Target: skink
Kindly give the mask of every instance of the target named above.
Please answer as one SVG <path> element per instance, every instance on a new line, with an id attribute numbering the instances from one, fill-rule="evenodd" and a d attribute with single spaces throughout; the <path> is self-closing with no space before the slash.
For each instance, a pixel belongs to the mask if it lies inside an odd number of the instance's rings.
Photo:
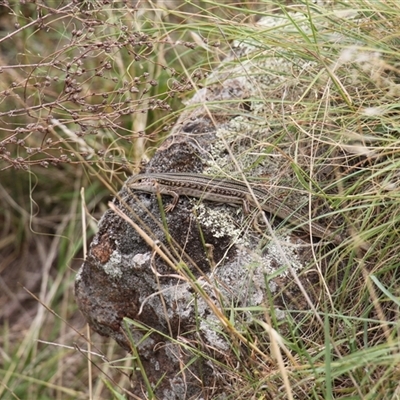
<path id="1" fill-rule="evenodd" d="M 176 205 L 181 195 L 183 195 L 225 204 L 239 204 L 243 205 L 245 212 L 249 212 L 249 203 L 254 207 L 258 207 L 253 195 L 255 196 L 261 209 L 284 220 L 289 221 L 292 225 L 300 228 L 315 237 L 323 239 L 327 239 L 333 243 L 338 244 L 342 242 L 341 236 L 328 228 L 308 219 L 304 214 L 297 213 L 277 199 L 273 197 L 266 191 L 257 187 L 251 186 L 253 194 L 249 191 L 248 186 L 244 183 L 232 180 L 215 178 L 207 175 L 192 173 L 146 173 L 135 175 L 129 178 L 126 184 L 127 188 L 132 190 L 156 194 L 158 193 L 173 196 L 173 203 L 165 209 L 170 212 Z"/>

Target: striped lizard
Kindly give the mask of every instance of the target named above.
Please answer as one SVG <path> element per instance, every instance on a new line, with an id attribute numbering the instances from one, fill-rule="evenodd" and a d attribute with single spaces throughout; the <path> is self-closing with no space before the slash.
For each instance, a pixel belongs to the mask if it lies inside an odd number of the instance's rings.
<path id="1" fill-rule="evenodd" d="M 190 173 L 146 173 L 135 175 L 129 178 L 126 183 L 126 187 L 135 191 L 157 194 L 158 193 L 168 195 L 173 197 L 173 203 L 166 207 L 166 212 L 173 210 L 177 203 L 181 195 L 198 198 L 224 204 L 239 204 L 243 205 L 245 213 L 249 213 L 249 204 L 255 207 L 259 207 L 268 213 L 288 221 L 293 225 L 298 227 L 315 237 L 323 239 L 327 239 L 333 243 L 338 244 L 342 242 L 341 236 L 328 228 L 310 220 L 302 214 L 296 213 L 281 201 L 273 197 L 266 191 L 257 187 L 251 186 L 252 194 L 246 184 L 238 181 L 216 178 L 202 174 Z M 256 202 L 253 196 L 258 200 Z"/>

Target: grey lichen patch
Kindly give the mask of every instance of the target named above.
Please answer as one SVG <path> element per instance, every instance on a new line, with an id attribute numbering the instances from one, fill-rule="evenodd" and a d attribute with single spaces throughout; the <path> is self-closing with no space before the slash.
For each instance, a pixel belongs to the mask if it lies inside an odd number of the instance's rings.
<path id="1" fill-rule="evenodd" d="M 160 292 L 165 300 L 165 302 L 171 306 L 168 310 L 168 317 L 172 318 L 177 315 L 178 315 L 180 319 L 188 319 L 193 313 L 193 296 L 191 292 L 191 286 L 187 283 L 172 285 L 162 285 Z"/>
<path id="2" fill-rule="evenodd" d="M 120 252 L 116 250 L 111 254 L 109 260 L 102 266 L 105 273 L 113 278 L 120 278 L 123 276 L 123 272 L 120 267 L 121 266 L 122 256 Z"/>
<path id="3" fill-rule="evenodd" d="M 186 398 L 187 387 L 186 383 L 182 377 L 178 376 L 176 376 L 171 380 L 170 385 L 171 389 L 165 389 L 163 392 L 163 399 L 168 400 L 182 400 Z"/>
<path id="4" fill-rule="evenodd" d="M 283 320 L 287 317 L 287 313 L 283 310 L 279 308 L 275 307 L 274 310 L 274 314 L 277 319 L 278 320 L 282 321 Z"/>
<path id="5" fill-rule="evenodd" d="M 289 237 L 283 240 L 279 240 L 279 245 L 277 242 L 273 241 L 270 242 L 267 248 L 268 250 L 263 257 L 263 267 L 266 273 L 271 274 L 276 273 L 278 269 L 281 270 L 279 276 L 283 278 L 284 277 L 288 276 L 288 262 L 292 269 L 296 272 L 304 268 L 299 256 L 299 250 L 303 245 L 296 245 L 291 242 Z M 277 270 L 277 265 L 279 266 Z"/>
<path id="6" fill-rule="evenodd" d="M 288 276 L 288 262 L 295 271 L 305 268 L 298 254 L 300 246 L 290 242 L 289 238 L 285 239 L 280 238 L 279 246 L 272 240 L 264 250 L 257 249 L 256 245 L 250 246 L 238 250 L 236 259 L 226 263 L 223 268 L 218 268 L 212 278 L 221 293 L 228 303 L 239 304 L 244 307 L 249 306 L 259 305 L 263 303 L 265 299 L 266 289 L 266 282 L 268 282 L 268 291 L 272 293 L 276 292 L 277 286 L 274 280 L 268 279 L 269 275 L 278 278 L 284 278 Z M 250 252 L 251 247 L 257 250 Z"/>
<path id="7" fill-rule="evenodd" d="M 155 362 L 152 356 L 154 353 L 154 347 L 155 343 L 154 339 L 150 336 L 143 337 L 145 336 L 142 332 L 136 331 L 132 332 L 132 336 L 138 348 L 142 353 L 142 354 L 150 359 L 152 359 L 153 364 L 155 364 Z"/>
<path id="8" fill-rule="evenodd" d="M 219 332 L 221 332 L 222 328 L 220 321 L 213 315 L 209 315 L 206 319 L 201 320 L 200 325 L 200 330 L 203 332 L 206 339 L 210 345 L 222 351 L 228 351 L 230 347 L 228 343 Z"/>
<path id="9" fill-rule="evenodd" d="M 147 267 L 149 263 L 151 256 L 150 252 L 146 252 L 148 253 L 138 253 L 133 256 L 131 260 L 132 267 L 137 270 L 139 270 Z"/>
<path id="10" fill-rule="evenodd" d="M 262 304 L 265 297 L 265 281 L 262 272 L 258 269 L 249 269 L 244 265 L 233 263 L 225 270 L 223 274 L 218 274 L 218 282 L 216 282 L 226 304 L 235 307 L 237 306 L 241 308 L 252 307 Z"/>
<path id="11" fill-rule="evenodd" d="M 197 204 L 195 207 L 197 218 L 200 224 L 204 227 L 208 228 L 212 233 L 215 238 L 229 237 L 232 239 L 232 243 L 245 246 L 248 245 L 247 240 L 242 236 L 243 232 L 243 228 L 236 227 L 231 214 L 220 209 L 216 209 L 208 207 L 203 204 Z M 239 213 L 240 211 L 238 208 L 237 210 Z"/>

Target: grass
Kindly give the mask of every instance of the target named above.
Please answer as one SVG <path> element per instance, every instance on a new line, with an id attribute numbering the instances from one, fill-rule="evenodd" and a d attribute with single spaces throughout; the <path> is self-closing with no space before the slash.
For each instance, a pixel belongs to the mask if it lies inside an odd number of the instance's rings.
<path id="1" fill-rule="evenodd" d="M 294 6 L 269 0 L 264 2 L 238 5 L 228 2 L 199 1 L 175 7 L 155 2 L 142 3 L 136 11 L 122 2 L 104 2 L 15 4 L 2 6 L 0 107 L 1 233 L 1 280 L 0 399 L 76 399 L 129 398 L 129 376 L 132 371 L 147 376 L 136 357 L 128 356 L 112 341 L 88 334 L 73 298 L 73 282 L 99 218 L 104 213 L 110 193 L 115 193 L 132 170 L 137 170 L 143 155 L 151 156 L 168 133 L 183 106 L 182 101 L 191 96 L 235 46 L 233 41 L 254 46 L 250 61 L 239 50 L 230 64 L 238 75 L 257 78 L 275 76 L 268 89 L 249 99 L 250 108 L 261 110 L 251 122 L 253 134 L 225 138 L 240 151 L 224 161 L 227 172 L 237 163 L 248 177 L 279 147 L 290 151 L 290 178 L 279 183 L 293 186 L 303 196 L 311 193 L 331 206 L 328 212 L 338 223 L 350 228 L 350 234 L 339 248 L 314 252 L 307 267 L 296 274 L 296 280 L 284 282 L 275 293 L 267 291 L 275 276 L 264 276 L 268 303 L 251 307 L 225 303 L 215 312 L 223 327 L 215 328 L 230 346 L 229 358 L 216 359 L 203 350 L 183 347 L 196 358 L 210 359 L 226 378 L 226 398 L 393 399 L 399 396 L 398 316 L 399 312 L 398 200 L 399 133 L 397 97 L 399 93 L 398 32 L 400 7 L 397 1 L 351 0 L 321 7 L 305 1 Z M 208 105 L 211 112 L 232 113 L 231 100 Z M 278 27 L 253 23 L 264 16 L 278 18 Z M 293 66 L 290 72 L 275 65 L 282 60 Z M 311 304 L 300 304 L 301 293 L 307 293 Z M 291 13 L 296 8 L 304 15 L 303 23 Z M 267 140 L 262 132 L 266 125 L 273 134 Z M 194 289 L 213 304 L 194 282 Z M 126 319 L 126 327 L 139 323 Z M 147 386 L 149 397 L 154 388 Z M 92 353 L 85 351 L 88 342 Z"/>

